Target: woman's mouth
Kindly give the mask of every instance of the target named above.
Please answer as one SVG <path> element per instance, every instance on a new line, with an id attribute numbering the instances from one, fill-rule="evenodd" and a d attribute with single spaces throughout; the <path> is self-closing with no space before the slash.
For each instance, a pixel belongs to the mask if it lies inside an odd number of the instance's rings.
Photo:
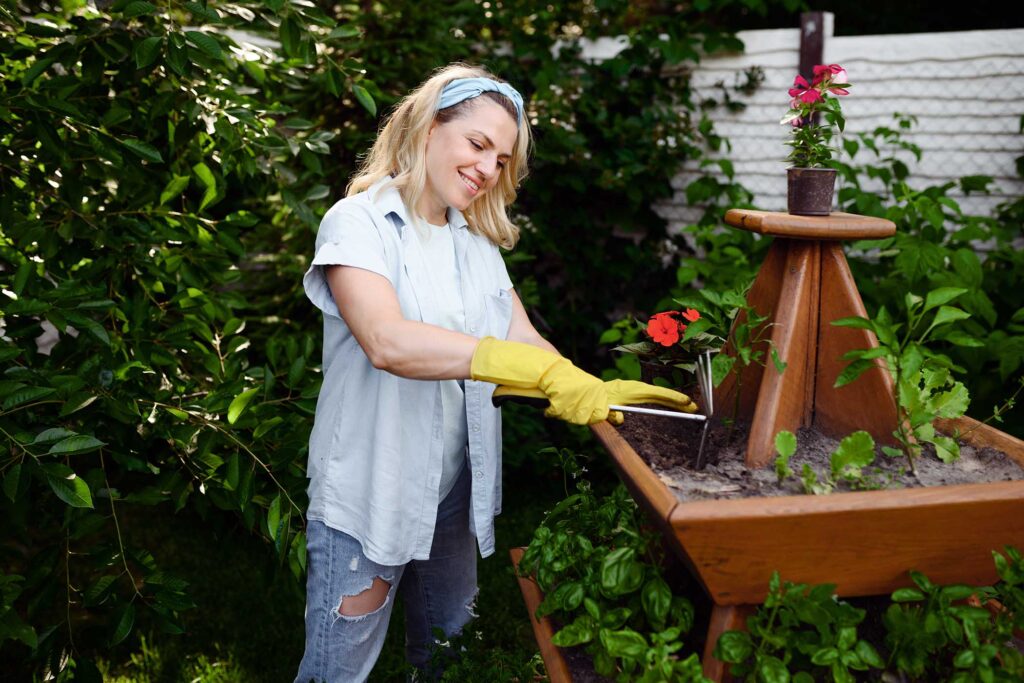
<path id="1" fill-rule="evenodd" d="M 476 194 L 480 190 L 480 186 L 475 182 L 460 172 L 459 175 L 463 182 L 469 190 L 471 194 Z"/>

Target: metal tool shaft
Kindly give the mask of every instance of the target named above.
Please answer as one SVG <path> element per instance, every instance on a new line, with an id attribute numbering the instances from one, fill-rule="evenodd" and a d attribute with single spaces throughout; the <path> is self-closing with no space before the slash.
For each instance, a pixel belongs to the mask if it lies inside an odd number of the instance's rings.
<path id="1" fill-rule="evenodd" d="M 704 415 L 687 413 L 675 411 L 662 410 L 645 408 L 633 406 L 613 405 L 609 405 L 610 410 L 625 412 L 640 413 L 668 417 L 701 421 L 708 419 Z"/>

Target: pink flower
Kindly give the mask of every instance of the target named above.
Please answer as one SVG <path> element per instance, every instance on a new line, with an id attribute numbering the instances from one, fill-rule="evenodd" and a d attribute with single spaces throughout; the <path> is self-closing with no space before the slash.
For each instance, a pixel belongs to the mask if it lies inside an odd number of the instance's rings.
<path id="1" fill-rule="evenodd" d="M 813 67 L 813 86 L 821 89 L 822 91 L 827 90 L 833 94 L 841 96 L 849 95 L 849 91 L 841 87 L 837 87 L 832 84 L 849 84 L 848 75 L 845 69 L 837 64 L 832 64 L 828 65 L 817 65 Z"/>
<path id="2" fill-rule="evenodd" d="M 801 75 L 797 75 L 794 80 L 793 88 L 789 89 L 788 94 L 801 102 L 809 104 L 817 102 L 823 99 L 821 92 L 810 85 Z"/>
<path id="3" fill-rule="evenodd" d="M 647 333 L 655 342 L 667 347 L 672 346 L 678 342 L 681 334 L 687 327 L 672 317 L 680 314 L 675 311 L 668 311 L 656 314 L 648 320 Z"/>

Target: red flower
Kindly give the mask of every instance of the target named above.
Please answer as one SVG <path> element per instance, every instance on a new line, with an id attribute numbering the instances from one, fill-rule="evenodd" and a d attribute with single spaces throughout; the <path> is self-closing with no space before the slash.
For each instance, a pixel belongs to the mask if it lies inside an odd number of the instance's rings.
<path id="1" fill-rule="evenodd" d="M 667 347 L 672 346 L 678 342 L 681 334 L 687 327 L 672 316 L 678 316 L 680 312 L 674 311 L 668 311 L 656 314 L 648 320 L 647 333 L 655 342 Z"/>
<path id="2" fill-rule="evenodd" d="M 821 92 L 811 86 L 801 75 L 797 75 L 794 80 L 794 87 L 788 90 L 788 94 L 804 103 L 810 104 L 819 101 L 823 99 Z"/>
<path id="3" fill-rule="evenodd" d="M 701 317 L 700 313 L 695 309 L 687 308 L 682 314 L 683 318 L 690 322 L 694 322 Z"/>

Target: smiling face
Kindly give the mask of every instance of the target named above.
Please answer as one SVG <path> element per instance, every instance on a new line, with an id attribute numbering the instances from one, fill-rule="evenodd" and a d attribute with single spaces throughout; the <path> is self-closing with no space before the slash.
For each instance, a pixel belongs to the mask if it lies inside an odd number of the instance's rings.
<path id="1" fill-rule="evenodd" d="M 417 208 L 419 213 L 431 224 L 443 225 L 446 221 L 446 210 L 449 205 L 463 212 L 473 202 L 495 187 L 511 156 L 517 134 L 517 123 L 505 109 L 487 97 L 477 97 L 462 116 L 444 123 L 435 122 L 429 132 L 425 157 L 427 173 L 425 192 Z"/>

